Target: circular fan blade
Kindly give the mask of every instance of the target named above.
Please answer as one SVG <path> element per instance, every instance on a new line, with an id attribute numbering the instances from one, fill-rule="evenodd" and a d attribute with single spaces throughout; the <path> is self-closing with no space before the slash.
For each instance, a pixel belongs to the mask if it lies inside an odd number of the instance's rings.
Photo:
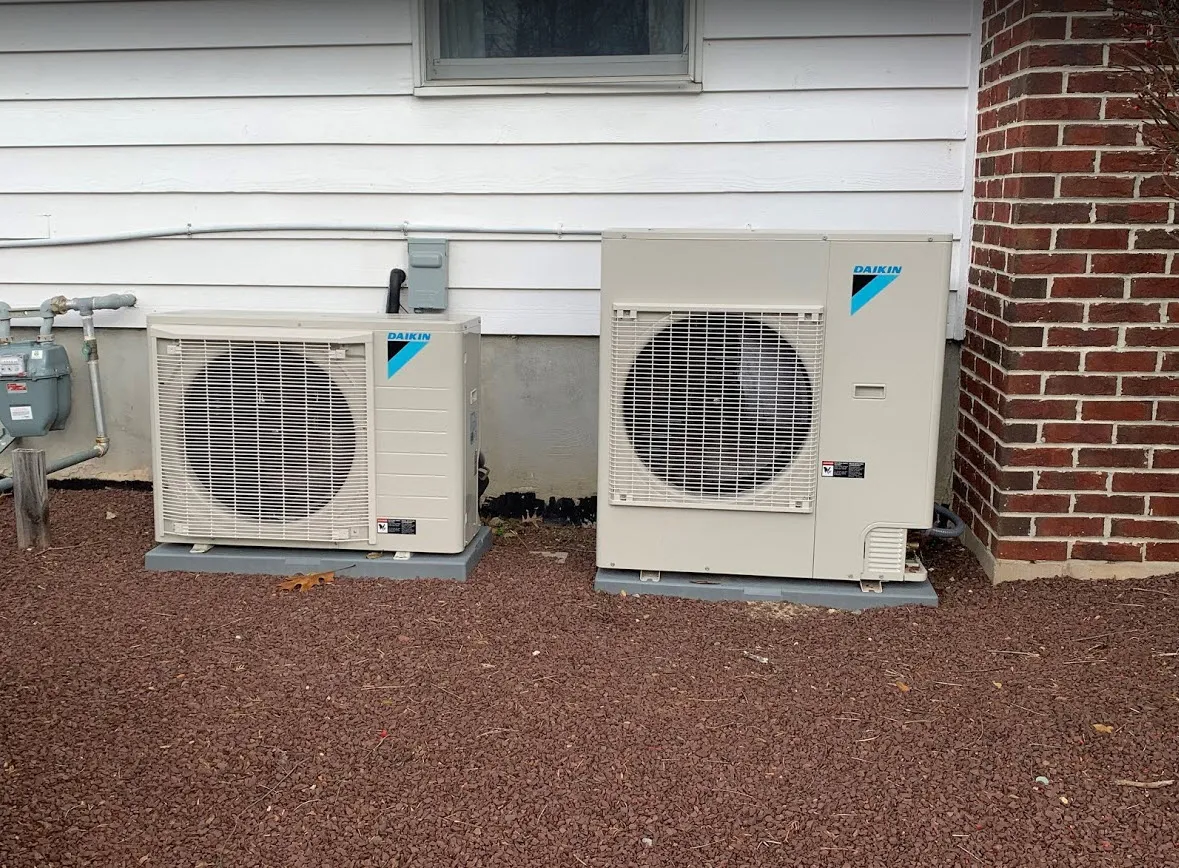
<path id="1" fill-rule="evenodd" d="M 354 418 L 344 395 L 321 365 L 275 344 L 259 343 L 234 349 L 210 362 L 186 388 L 183 401 L 184 452 L 193 477 L 225 508 L 241 516 L 261 521 L 288 522 L 308 517 L 327 505 L 343 486 L 350 474 L 358 446 Z"/>
<path id="2" fill-rule="evenodd" d="M 768 482 L 786 470 L 807 441 L 812 424 L 814 397 L 812 382 L 797 351 L 782 334 L 750 315 L 719 312 L 693 313 L 661 329 L 636 356 L 628 375 L 622 397 L 623 422 L 633 449 L 648 470 L 669 485 L 695 495 L 719 497 L 740 495 Z"/>

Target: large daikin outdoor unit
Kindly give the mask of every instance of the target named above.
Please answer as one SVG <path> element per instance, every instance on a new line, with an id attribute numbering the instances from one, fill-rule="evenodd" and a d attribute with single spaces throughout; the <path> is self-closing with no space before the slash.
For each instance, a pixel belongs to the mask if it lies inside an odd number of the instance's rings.
<path id="1" fill-rule="evenodd" d="M 310 313 L 200 312 L 149 316 L 156 534 L 159 542 L 447 554 L 461 552 L 478 530 L 479 394 L 479 319 L 438 316 L 328 316 Z"/>
<path id="2" fill-rule="evenodd" d="M 603 241 L 598 538 L 598 567 L 637 572 L 645 578 L 674 573 L 883 582 L 926 579 L 925 570 L 907 556 L 907 530 L 931 527 L 952 238 L 945 236 L 620 231 L 607 233 Z"/>

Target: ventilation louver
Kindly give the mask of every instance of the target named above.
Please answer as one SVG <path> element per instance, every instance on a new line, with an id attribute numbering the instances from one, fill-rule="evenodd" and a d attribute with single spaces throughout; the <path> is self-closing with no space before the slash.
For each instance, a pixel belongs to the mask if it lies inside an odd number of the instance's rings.
<path id="1" fill-rule="evenodd" d="M 158 360 L 162 516 L 182 533 L 216 538 L 338 541 L 368 536 L 370 475 L 367 464 L 369 365 L 365 346 L 314 342 L 184 338 L 165 341 Z"/>
<path id="2" fill-rule="evenodd" d="M 615 309 L 612 324 L 612 392 L 617 412 L 611 417 L 611 498 L 616 503 L 807 512 L 812 509 L 816 480 L 816 435 L 824 325 L 820 310 L 649 310 Z"/>

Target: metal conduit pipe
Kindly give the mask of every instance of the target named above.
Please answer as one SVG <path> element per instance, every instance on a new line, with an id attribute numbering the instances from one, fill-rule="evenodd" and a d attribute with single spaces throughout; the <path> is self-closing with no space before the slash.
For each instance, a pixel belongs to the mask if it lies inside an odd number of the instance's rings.
<path id="1" fill-rule="evenodd" d="M 420 234 L 538 235 L 545 236 L 588 238 L 601 238 L 601 230 L 531 227 L 503 227 L 497 228 L 403 223 L 385 224 L 333 224 L 311 223 L 227 224 L 198 227 L 190 224 L 183 228 L 134 231 L 107 235 L 0 241 L 0 249 L 74 246 L 176 237 L 189 237 L 197 235 L 260 232 L 335 231 L 396 233 L 401 235 Z"/>
<path id="2" fill-rule="evenodd" d="M 82 353 L 87 365 L 95 424 L 95 444 L 88 449 L 48 462 L 47 473 L 53 473 L 95 458 L 103 457 L 109 450 L 109 437 L 106 430 L 105 413 L 101 385 L 98 348 L 93 318 L 94 310 L 111 310 L 134 306 L 138 300 L 132 294 L 112 294 L 107 296 L 68 299 L 63 296 L 58 296 L 44 302 L 39 310 L 51 312 L 49 337 L 52 337 L 52 316 L 70 311 L 76 311 L 81 315 L 83 334 Z M 0 478 L 0 494 L 12 490 L 14 480 L 10 478 Z"/>

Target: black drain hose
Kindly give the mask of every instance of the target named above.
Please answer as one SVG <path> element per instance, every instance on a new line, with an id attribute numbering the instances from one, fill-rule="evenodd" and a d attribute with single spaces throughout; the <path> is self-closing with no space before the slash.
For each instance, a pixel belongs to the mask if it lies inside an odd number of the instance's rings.
<path id="1" fill-rule="evenodd" d="M 948 508 L 939 504 L 934 504 L 934 522 L 932 527 L 925 532 L 927 536 L 940 539 L 953 539 L 962 536 L 965 530 L 965 522 Z M 948 525 L 940 523 L 938 520 L 948 522 Z"/>

